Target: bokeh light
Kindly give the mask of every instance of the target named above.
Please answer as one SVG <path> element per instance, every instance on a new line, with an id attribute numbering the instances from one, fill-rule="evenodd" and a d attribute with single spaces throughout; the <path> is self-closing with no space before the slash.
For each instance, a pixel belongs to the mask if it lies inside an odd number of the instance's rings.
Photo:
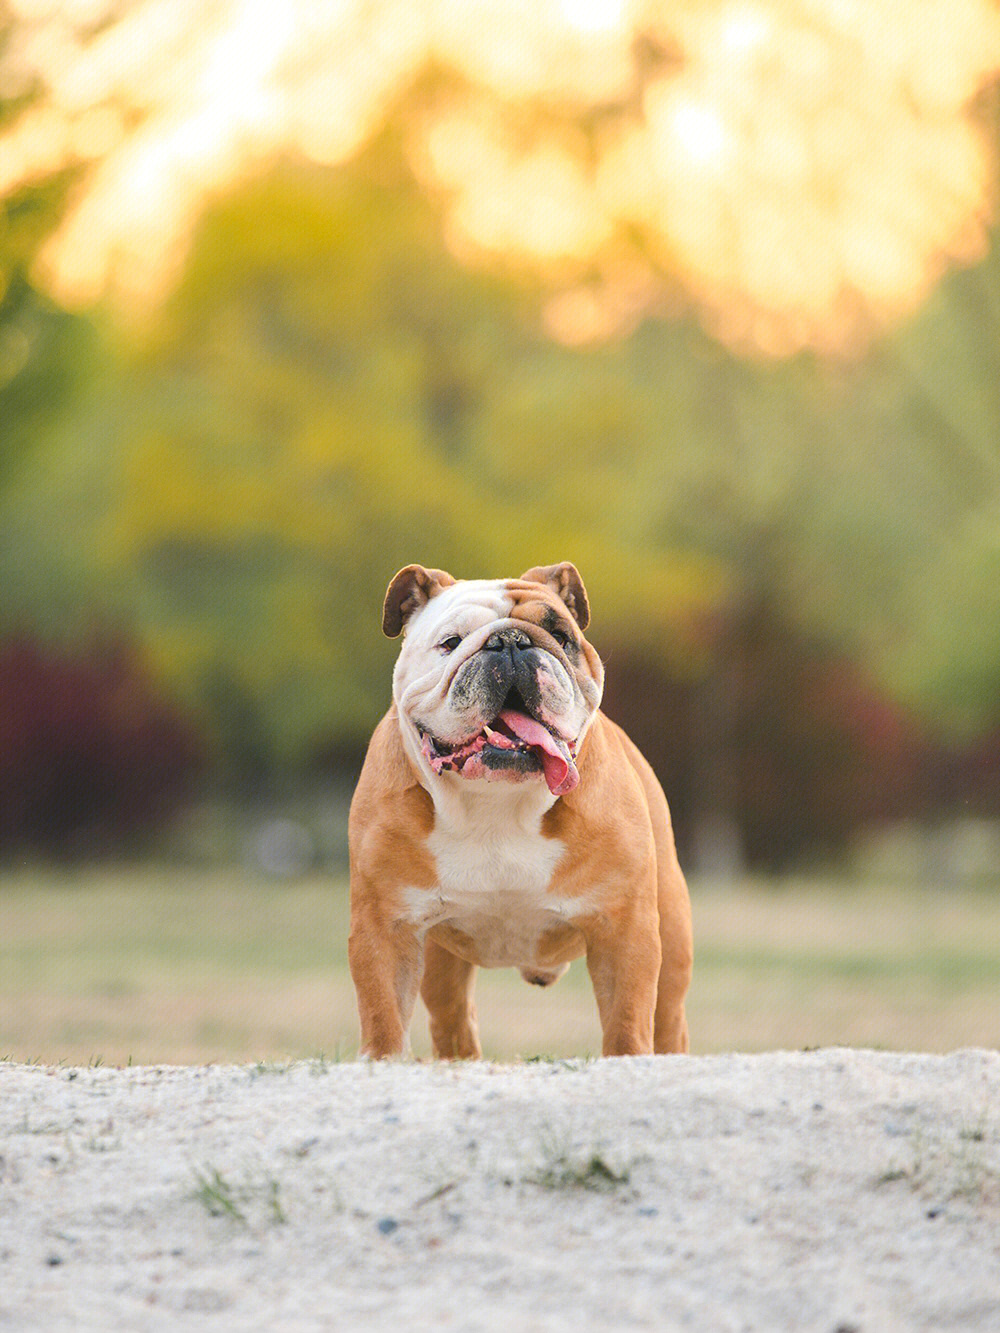
<path id="1" fill-rule="evenodd" d="M 8 40 L 0 60 L 0 95 L 9 100 L 36 91 L 0 134 L 0 195 L 74 164 L 83 168 L 69 211 L 38 261 L 44 282 L 66 304 L 87 304 L 107 292 L 126 302 L 156 301 L 180 270 L 193 223 L 209 197 L 286 152 L 327 164 L 346 161 L 373 137 L 405 99 L 409 157 L 416 175 L 441 198 L 449 244 L 466 261 L 519 263 L 551 286 L 544 324 L 554 336 L 575 344 L 628 332 L 639 319 L 686 300 L 715 335 L 739 350 L 781 356 L 808 347 L 837 352 L 862 348 L 873 332 L 914 309 L 949 265 L 970 263 L 983 255 L 996 181 L 975 101 L 1000 70 L 1000 12 L 991 0 L 691 0 L 671 4 L 605 0 L 296 0 L 279 7 L 243 0 L 205 7 L 189 0 L 87 1 L 60 5 L 13 0 Z"/>

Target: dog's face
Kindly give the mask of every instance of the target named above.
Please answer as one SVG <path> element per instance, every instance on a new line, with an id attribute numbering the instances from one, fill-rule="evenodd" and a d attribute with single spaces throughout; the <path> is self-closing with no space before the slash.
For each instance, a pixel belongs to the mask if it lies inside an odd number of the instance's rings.
<path id="1" fill-rule="evenodd" d="M 442 571 L 409 566 L 394 577 L 385 600 L 383 629 L 392 637 L 406 630 L 393 678 L 393 693 L 406 745 L 428 779 L 450 782 L 488 780 L 545 782 L 555 797 L 573 789 L 580 782 L 575 759 L 583 735 L 599 707 L 603 686 L 603 664 L 582 634 L 589 620 L 589 606 L 580 576 L 571 564 L 533 569 L 517 580 L 457 581 Z"/>

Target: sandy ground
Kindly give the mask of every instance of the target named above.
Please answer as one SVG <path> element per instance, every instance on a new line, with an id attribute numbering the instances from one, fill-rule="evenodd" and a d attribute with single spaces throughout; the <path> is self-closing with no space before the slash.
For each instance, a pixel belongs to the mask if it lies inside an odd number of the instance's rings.
<path id="1" fill-rule="evenodd" d="M 634 1328 L 728 1330 L 988 1330 L 1000 1328 L 1000 1054 L 980 1050 L 931 1057 L 838 1049 L 805 1053 L 465 1066 L 419 1064 L 83 1069 L 0 1065 L 0 1327 L 22 1330 L 299 1329 L 573 1330 Z"/>

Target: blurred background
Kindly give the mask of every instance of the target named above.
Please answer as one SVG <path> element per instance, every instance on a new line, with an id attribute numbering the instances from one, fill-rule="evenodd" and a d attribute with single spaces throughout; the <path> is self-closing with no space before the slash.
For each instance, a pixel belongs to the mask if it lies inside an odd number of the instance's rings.
<path id="1" fill-rule="evenodd" d="M 847 1043 L 928 1049 L 1000 1042 L 1000 260 L 1000 6 L 987 0 L 453 0 L 120 0 L 8 0 L 0 11 L 0 1054 L 23 1060 L 193 1061 L 351 1055 L 357 1034 L 346 961 L 346 809 L 369 734 L 388 702 L 394 649 L 379 633 L 380 600 L 395 569 L 414 560 L 466 577 L 514 576 L 533 564 L 573 559 L 592 597 L 594 642 L 607 666 L 606 710 L 632 733 L 662 778 L 693 887 L 698 958 L 690 1008 L 695 1051 Z M 500 973 L 481 979 L 486 1051 L 499 1056 L 596 1052 L 600 1035 L 580 965 L 550 995 Z"/>

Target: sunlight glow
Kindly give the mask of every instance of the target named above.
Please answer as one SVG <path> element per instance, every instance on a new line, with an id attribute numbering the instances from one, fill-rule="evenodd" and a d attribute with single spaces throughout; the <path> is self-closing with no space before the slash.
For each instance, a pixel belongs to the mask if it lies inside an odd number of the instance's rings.
<path id="1" fill-rule="evenodd" d="M 689 102 L 682 102 L 673 109 L 670 118 L 670 127 L 687 155 L 695 162 L 709 162 L 719 158 L 726 147 L 727 135 L 719 115 L 711 107 Z"/>
<path id="2" fill-rule="evenodd" d="M 625 15 L 625 0 L 561 0 L 561 10 L 567 22 L 573 27 L 582 32 L 596 32 L 618 28 L 622 25 Z"/>
<path id="3" fill-rule="evenodd" d="M 464 262 L 518 262 L 551 286 L 544 321 L 551 335 L 571 344 L 618 335 L 684 292 L 712 333 L 741 350 L 778 357 L 809 346 L 829 353 L 857 350 L 880 328 L 917 307 L 949 265 L 973 262 L 983 254 L 998 181 L 975 99 L 1000 73 L 1000 9 L 994 0 L 748 0 L 335 0 L 222 0 L 208 7 L 199 0 L 9 0 L 10 21 L 0 55 L 0 99 L 42 91 L 0 127 L 0 197 L 74 164 L 82 173 L 65 220 L 39 257 L 39 273 L 60 301 L 82 304 L 108 294 L 137 308 L 162 297 L 180 273 L 194 224 L 206 200 L 290 151 L 322 164 L 342 163 L 361 150 L 395 113 L 416 178 L 442 202 L 448 242 Z"/>
<path id="4" fill-rule="evenodd" d="M 761 46 L 768 38 L 771 32 L 771 24 L 767 15 L 757 9 L 745 8 L 738 8 L 726 17 L 721 27 L 721 41 L 724 46 L 733 53 L 749 52 Z"/>

